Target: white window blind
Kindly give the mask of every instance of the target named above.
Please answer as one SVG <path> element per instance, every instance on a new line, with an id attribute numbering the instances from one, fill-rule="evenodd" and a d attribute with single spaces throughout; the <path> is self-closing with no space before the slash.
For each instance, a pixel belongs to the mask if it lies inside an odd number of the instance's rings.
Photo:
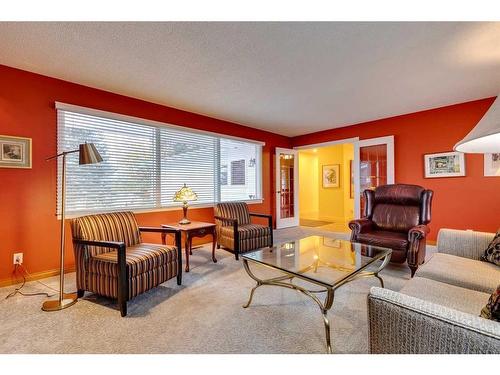
<path id="1" fill-rule="evenodd" d="M 172 201 L 173 195 L 185 183 L 197 193 L 199 199 L 190 205 L 212 204 L 222 201 L 245 200 L 261 200 L 261 144 L 228 138 L 214 134 L 183 130 L 178 127 L 145 123 L 135 119 L 98 115 L 58 108 L 58 152 L 76 149 L 80 143 L 93 142 L 103 158 L 103 163 L 88 165 L 79 165 L 76 153 L 67 157 L 67 169 L 66 212 L 71 215 L 119 210 L 142 210 L 166 208 L 180 205 Z M 60 213 L 60 190 L 58 192 L 58 213 Z M 59 164 L 58 178 L 62 172 Z"/>

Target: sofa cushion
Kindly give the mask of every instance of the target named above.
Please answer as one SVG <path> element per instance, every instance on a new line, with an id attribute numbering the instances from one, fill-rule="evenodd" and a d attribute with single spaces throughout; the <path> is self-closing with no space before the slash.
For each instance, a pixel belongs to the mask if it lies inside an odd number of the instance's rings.
<path id="1" fill-rule="evenodd" d="M 500 266 L 500 228 L 491 242 L 480 259 L 483 261 L 489 262 L 494 264 L 498 266 Z"/>
<path id="2" fill-rule="evenodd" d="M 400 292 L 413 297 L 458 310 L 463 312 L 472 314 L 477 316 L 481 309 L 486 303 L 490 297 L 488 293 L 481 292 L 421 277 L 415 277 L 407 282 Z"/>
<path id="3" fill-rule="evenodd" d="M 357 240 L 362 243 L 375 246 L 387 247 L 388 248 L 402 250 L 407 250 L 408 244 L 408 237 L 406 233 L 379 230 L 376 230 L 365 233 L 361 233 L 357 235 Z"/>
<path id="4" fill-rule="evenodd" d="M 488 302 L 481 311 L 481 317 L 482 317 L 500 322 L 500 283 L 496 289 L 489 298 Z"/>
<path id="5" fill-rule="evenodd" d="M 163 266 L 173 263 L 177 258 L 177 254 L 176 247 L 167 245 L 162 245 L 144 243 L 126 248 L 126 262 L 130 278 L 146 273 Z M 116 250 L 104 253 L 89 258 L 88 267 L 89 272 L 95 274 L 104 275 L 110 277 L 118 277 L 117 256 L 118 252 Z"/>
<path id="6" fill-rule="evenodd" d="M 487 293 L 491 293 L 495 290 L 500 278 L 500 269 L 493 264 L 456 256 L 447 254 L 435 253 L 430 260 L 418 269 L 416 275 L 422 277 L 446 283 L 465 288 Z"/>

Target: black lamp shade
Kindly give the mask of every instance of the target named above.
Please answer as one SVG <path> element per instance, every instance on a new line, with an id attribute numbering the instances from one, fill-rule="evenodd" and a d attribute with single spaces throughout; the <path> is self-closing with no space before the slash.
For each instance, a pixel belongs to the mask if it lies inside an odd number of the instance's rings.
<path id="1" fill-rule="evenodd" d="M 101 156 L 93 143 L 85 143 L 79 145 L 79 163 L 80 165 L 87 164 L 92 164 L 102 162 L 103 160 Z"/>

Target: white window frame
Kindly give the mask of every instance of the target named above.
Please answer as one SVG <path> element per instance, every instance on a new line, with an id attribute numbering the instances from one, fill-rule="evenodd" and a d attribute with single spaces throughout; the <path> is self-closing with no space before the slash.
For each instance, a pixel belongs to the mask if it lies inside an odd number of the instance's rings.
<path id="1" fill-rule="evenodd" d="M 262 182 L 262 155 L 265 142 L 208 131 L 182 126 L 126 115 L 60 102 L 55 101 L 55 109 L 57 110 L 73 112 L 81 114 L 128 122 L 160 128 L 167 128 L 190 133 L 206 135 L 254 144 L 260 146 L 260 152 L 256 152 L 256 192 L 260 198 L 253 199 L 239 200 L 248 204 L 260 204 L 264 202 Z M 141 209 L 141 208 L 131 209 L 135 213 L 142 213 L 180 210 L 181 204 L 174 206 Z M 92 213 L 103 212 L 113 212 L 120 211 L 120 209 L 98 209 L 100 210 L 82 211 L 67 214 L 66 217 L 70 218 Z M 190 208 L 206 208 L 213 207 L 219 202 L 207 203 L 202 203 L 190 202 Z M 218 193 L 215 200 L 220 200 L 220 187 L 217 187 Z"/>

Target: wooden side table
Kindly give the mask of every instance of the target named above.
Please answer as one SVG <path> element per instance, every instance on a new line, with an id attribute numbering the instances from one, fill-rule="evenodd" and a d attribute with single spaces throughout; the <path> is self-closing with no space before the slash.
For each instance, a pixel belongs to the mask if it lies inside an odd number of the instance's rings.
<path id="1" fill-rule="evenodd" d="M 186 259 L 185 272 L 189 272 L 189 256 L 192 255 L 192 239 L 195 237 L 203 237 L 207 235 L 212 235 L 213 242 L 212 243 L 212 259 L 215 264 L 218 261 L 215 257 L 216 231 L 216 227 L 215 223 L 199 222 L 194 221 L 189 224 L 182 225 L 178 223 L 174 223 L 164 224 L 160 225 L 163 227 L 179 229 L 181 230 L 185 237 L 185 255 Z M 166 234 L 162 233 L 162 243 L 166 245 Z"/>

